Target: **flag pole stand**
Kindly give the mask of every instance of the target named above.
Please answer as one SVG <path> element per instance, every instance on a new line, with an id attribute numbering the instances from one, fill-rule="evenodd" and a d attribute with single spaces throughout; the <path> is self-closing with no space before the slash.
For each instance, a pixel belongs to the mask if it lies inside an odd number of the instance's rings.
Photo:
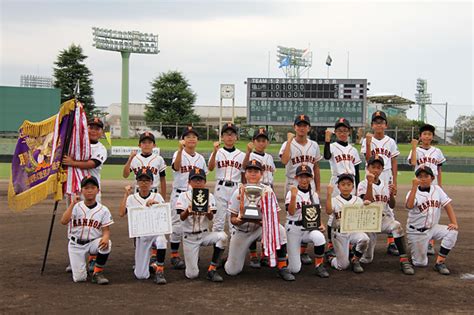
<path id="1" fill-rule="evenodd" d="M 62 166 L 62 158 L 64 154 L 68 152 L 70 141 L 70 136 L 72 132 L 73 122 L 74 115 L 72 113 L 76 110 L 77 106 L 77 99 L 79 92 L 79 80 L 78 80 L 74 91 L 75 97 L 75 102 L 74 111 L 71 111 L 68 118 L 69 121 L 68 128 L 66 135 L 66 140 L 62 149 L 61 162 L 60 169 Z M 49 248 L 50 243 L 52 235 L 54 224 L 55 219 L 59 201 L 55 201 L 55 204 L 53 210 L 49 231 L 48 237 L 45 250 L 44 255 L 43 261 L 41 269 L 41 277 L 43 274 L 45 269 Z"/>

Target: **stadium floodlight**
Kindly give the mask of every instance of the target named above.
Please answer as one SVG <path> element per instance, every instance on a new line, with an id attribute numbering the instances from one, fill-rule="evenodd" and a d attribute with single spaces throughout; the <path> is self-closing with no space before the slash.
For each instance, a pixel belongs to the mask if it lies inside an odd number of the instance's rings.
<path id="1" fill-rule="evenodd" d="M 128 138 L 129 134 L 129 59 L 131 53 L 150 54 L 157 54 L 160 52 L 158 48 L 158 35 L 143 33 L 136 31 L 120 31 L 102 28 L 93 27 L 93 46 L 99 49 L 120 52 L 122 57 L 122 80 L 121 103 L 121 138 Z"/>
<path id="2" fill-rule="evenodd" d="M 431 95 L 431 93 L 427 93 L 427 80 L 418 78 L 420 79 L 417 79 L 417 84 L 416 89 L 418 93 L 415 94 L 415 97 L 417 105 L 419 105 L 418 112 L 418 120 L 425 122 L 426 120 L 426 105 L 431 104 L 432 100 Z"/>
<path id="3" fill-rule="evenodd" d="M 312 65 L 312 52 L 308 49 L 298 49 L 290 47 L 277 46 L 277 60 L 280 66 L 283 70 L 287 78 L 300 78 L 303 73 L 308 70 Z"/>

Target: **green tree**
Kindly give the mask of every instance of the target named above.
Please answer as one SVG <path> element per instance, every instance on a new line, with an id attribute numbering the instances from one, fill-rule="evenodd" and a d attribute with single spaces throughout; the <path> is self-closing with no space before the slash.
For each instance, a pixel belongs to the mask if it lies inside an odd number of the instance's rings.
<path id="1" fill-rule="evenodd" d="M 457 143 L 470 144 L 474 144 L 474 115 L 460 115 L 456 120 L 454 130 L 453 140 Z"/>
<path id="2" fill-rule="evenodd" d="M 196 95 L 190 87 L 190 85 L 181 72 L 177 71 L 170 71 L 160 75 L 151 82 L 151 93 L 147 94 L 150 105 L 146 107 L 145 116 L 145 120 L 149 125 L 161 122 L 165 125 L 174 125 L 177 123 L 181 125 L 196 124 L 200 122 L 199 116 L 194 113 L 193 105 L 196 99 Z M 163 134 L 168 138 L 173 138 L 175 135 L 175 127 L 162 127 Z"/>
<path id="3" fill-rule="evenodd" d="M 88 57 L 84 55 L 81 46 L 73 44 L 68 48 L 61 51 L 54 63 L 54 87 L 61 89 L 61 103 L 66 101 L 74 97 L 74 89 L 78 79 L 79 83 L 80 91 L 78 99 L 84 106 L 86 112 L 89 117 L 95 114 L 95 104 L 93 96 L 92 78 L 92 73 L 84 63 L 84 60 L 88 58 Z"/>

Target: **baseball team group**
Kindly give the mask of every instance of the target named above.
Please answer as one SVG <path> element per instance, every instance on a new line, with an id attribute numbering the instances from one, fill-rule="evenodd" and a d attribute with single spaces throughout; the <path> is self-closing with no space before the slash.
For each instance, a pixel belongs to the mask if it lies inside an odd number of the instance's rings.
<path id="1" fill-rule="evenodd" d="M 335 121 L 334 130 L 326 129 L 323 155 L 317 143 L 308 137 L 311 127 L 309 116 L 303 114 L 296 116 L 293 126 L 294 132 L 289 133 L 278 154 L 285 167 L 285 202 L 286 222 L 280 225 L 279 216 L 269 210 L 281 211 L 272 185 L 276 169 L 273 158 L 266 150 L 270 142 L 268 131 L 264 128 L 257 128 L 245 153 L 234 147 L 238 137 L 238 128 L 232 123 L 223 124 L 221 131 L 222 142 L 215 142 L 208 162 L 197 150 L 199 133 L 191 126 L 185 128 L 171 162 L 173 178 L 169 202 L 172 216 L 172 233 L 168 235 L 149 236 L 134 238 L 135 257 L 133 272 L 137 279 L 152 279 L 158 284 L 166 284 L 164 265 L 169 242 L 172 269 L 184 269 L 185 278 L 192 279 L 199 277 L 200 247 L 213 246 L 213 253 L 205 277 L 212 282 L 223 282 L 221 271 L 232 277 L 241 273 L 248 257 L 251 268 L 275 267 L 278 276 L 285 281 L 294 281 L 303 264 L 314 266 L 314 274 L 322 278 L 330 277 L 329 269 L 340 270 L 350 269 L 356 273 L 364 273 L 364 265 L 373 262 L 377 233 L 341 233 L 341 212 L 346 205 L 366 205 L 379 202 L 383 207 L 381 233 L 387 234 L 387 253 L 399 257 L 401 273 L 413 276 L 416 267 L 428 266 L 428 255 L 436 255 L 434 270 L 444 275 L 451 274 L 444 261 L 457 241 L 458 226 L 451 200 L 442 188 L 442 164 L 446 161 L 440 149 L 432 146 L 436 128 L 426 123 L 420 128 L 419 139 L 413 139 L 407 162 L 414 168 L 415 174 L 404 207 L 409 212 L 405 227 L 396 219 L 394 213 L 397 191 L 397 157 L 399 153 L 395 140 L 385 134 L 388 124 L 386 113 L 377 110 L 371 117 L 372 132 L 363 137 L 360 152 L 365 161 L 365 178 L 360 180 L 359 167 L 362 161 L 356 148 L 349 143 L 352 128 L 348 120 L 341 118 Z M 109 208 L 101 203 L 100 171 L 107 157 L 107 150 L 99 141 L 103 132 L 103 123 L 99 118 L 88 120 L 88 132 L 91 148 L 91 158 L 82 162 L 65 155 L 62 164 L 89 171 L 81 182 L 81 196 L 70 197 L 60 223 L 68 227 L 68 249 L 70 264 L 67 268 L 74 282 L 86 281 L 89 275 L 93 283 L 109 284 L 103 270 L 111 251 L 110 228 L 114 222 Z M 119 217 L 125 217 L 128 209 L 166 203 L 166 163 L 160 155 L 153 153 L 155 138 L 151 132 L 144 132 L 139 139 L 140 154 L 133 150 L 123 169 L 123 177 L 128 178 L 132 174 L 136 180 L 135 184 L 125 186 L 123 198 L 117 205 Z M 209 193 L 207 211 L 194 211 L 192 206 L 193 190 L 206 188 L 207 173 L 215 171 L 215 185 L 213 193 Z M 316 205 L 329 216 L 328 221 L 313 229 L 303 228 L 302 208 L 308 205 Z M 241 215 L 251 201 L 245 192 L 246 185 L 259 185 L 263 192 L 255 204 L 262 209 L 263 219 L 249 219 Z M 320 160 L 324 158 L 330 162 L 331 176 L 324 204 L 321 200 Z M 443 207 L 449 219 L 449 225 L 439 224 Z M 308 246 L 311 242 L 314 251 L 311 259 Z M 441 242 L 435 254 L 434 241 Z M 226 245 L 228 249 L 227 255 L 223 255 Z"/>

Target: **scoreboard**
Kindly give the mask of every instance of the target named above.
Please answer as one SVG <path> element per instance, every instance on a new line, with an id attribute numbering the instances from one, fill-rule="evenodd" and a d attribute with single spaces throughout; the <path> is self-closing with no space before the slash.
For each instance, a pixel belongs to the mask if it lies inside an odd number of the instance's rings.
<path id="1" fill-rule="evenodd" d="M 247 78 L 247 119 L 249 124 L 260 125 L 292 125 L 296 116 L 303 113 L 309 116 L 313 126 L 332 126 L 338 118 L 343 117 L 349 120 L 352 126 L 364 126 L 365 120 L 367 89 L 367 79 L 307 79 L 299 78 L 295 79 L 287 78 Z"/>

